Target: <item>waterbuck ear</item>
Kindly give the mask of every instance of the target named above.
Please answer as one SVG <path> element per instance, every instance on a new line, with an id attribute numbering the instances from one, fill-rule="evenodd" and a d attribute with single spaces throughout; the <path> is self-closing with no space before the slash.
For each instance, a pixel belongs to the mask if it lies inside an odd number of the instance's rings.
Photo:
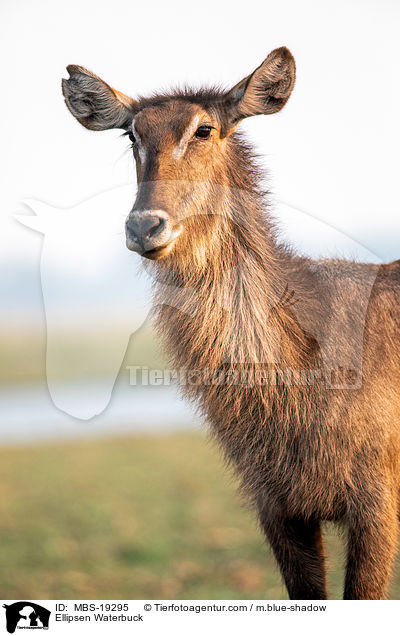
<path id="1" fill-rule="evenodd" d="M 242 80 L 231 89 L 224 97 L 224 109 L 222 135 L 225 136 L 232 132 L 241 119 L 254 115 L 263 114 L 272 114 L 281 110 L 286 103 L 294 87 L 296 71 L 295 62 L 291 52 L 285 47 L 281 47 L 272 51 L 264 61 L 253 73 Z"/>
<path id="2" fill-rule="evenodd" d="M 81 66 L 70 65 L 66 68 L 71 77 L 62 80 L 62 90 L 67 107 L 70 111 L 83 126 L 92 130 L 103 130 L 115 128 L 128 129 L 137 110 L 137 105 L 134 100 L 114 89 L 94 74 Z"/>

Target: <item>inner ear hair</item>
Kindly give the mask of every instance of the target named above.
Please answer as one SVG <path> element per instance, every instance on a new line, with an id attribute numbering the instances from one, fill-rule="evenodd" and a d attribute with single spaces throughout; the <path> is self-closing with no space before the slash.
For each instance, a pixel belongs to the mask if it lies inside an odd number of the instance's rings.
<path id="1" fill-rule="evenodd" d="M 76 119 L 84 126 L 92 130 L 103 130 L 115 128 L 127 129 L 137 111 L 136 103 L 133 99 L 114 89 L 92 72 L 83 67 L 70 64 L 67 68 L 70 78 L 62 80 L 62 90 L 67 107 Z"/>
<path id="2" fill-rule="evenodd" d="M 285 47 L 281 47 L 272 51 L 264 61 L 253 73 L 246 77 L 233 87 L 225 96 L 223 107 L 223 121 L 222 131 L 223 137 L 231 133 L 242 119 L 250 116 L 262 114 L 274 114 L 283 108 L 289 98 L 294 86 L 296 74 L 295 61 L 290 51 Z"/>

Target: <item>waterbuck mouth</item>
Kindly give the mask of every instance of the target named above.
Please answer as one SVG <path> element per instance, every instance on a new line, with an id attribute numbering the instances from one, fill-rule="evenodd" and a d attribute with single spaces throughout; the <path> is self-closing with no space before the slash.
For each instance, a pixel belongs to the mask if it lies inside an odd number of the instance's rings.
<path id="1" fill-rule="evenodd" d="M 126 245 L 129 250 L 137 252 L 141 256 L 150 260 L 159 260 L 167 256 L 171 251 L 177 239 L 182 232 L 183 228 L 180 224 L 179 226 L 172 231 L 168 241 L 162 245 L 158 245 L 150 249 L 144 250 L 140 246 L 138 241 L 132 239 L 129 235 L 126 240 Z"/>
<path id="2" fill-rule="evenodd" d="M 141 256 L 148 259 L 153 260 L 159 260 L 163 258 L 169 254 L 175 242 L 175 239 L 166 245 L 155 248 L 142 253 Z"/>

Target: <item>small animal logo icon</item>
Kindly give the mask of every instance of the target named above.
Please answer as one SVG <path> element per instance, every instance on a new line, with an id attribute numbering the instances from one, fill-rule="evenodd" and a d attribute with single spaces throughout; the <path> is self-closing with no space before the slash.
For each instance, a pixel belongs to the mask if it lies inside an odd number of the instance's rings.
<path id="1" fill-rule="evenodd" d="M 6 626 L 8 633 L 13 634 L 17 628 L 22 629 L 48 629 L 51 611 L 37 604 L 30 601 L 20 601 L 9 605 L 5 604 L 3 606 L 6 611 Z"/>

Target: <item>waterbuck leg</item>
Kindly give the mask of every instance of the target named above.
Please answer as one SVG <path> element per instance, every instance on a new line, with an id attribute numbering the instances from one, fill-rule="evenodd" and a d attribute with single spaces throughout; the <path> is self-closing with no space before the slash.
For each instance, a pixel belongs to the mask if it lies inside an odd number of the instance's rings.
<path id="1" fill-rule="evenodd" d="M 371 514 L 371 512 L 354 516 L 348 524 L 348 539 L 347 562 L 344 595 L 344 599 L 380 599 L 384 598 L 391 566 L 397 548 L 398 520 L 397 506 L 392 503 L 386 507 Z"/>
<path id="2" fill-rule="evenodd" d="M 271 545 L 289 594 L 290 599 L 327 599 L 327 594 L 324 554 L 320 524 L 316 521 L 306 521 L 302 519 L 264 517 L 260 516 L 263 529 Z"/>

